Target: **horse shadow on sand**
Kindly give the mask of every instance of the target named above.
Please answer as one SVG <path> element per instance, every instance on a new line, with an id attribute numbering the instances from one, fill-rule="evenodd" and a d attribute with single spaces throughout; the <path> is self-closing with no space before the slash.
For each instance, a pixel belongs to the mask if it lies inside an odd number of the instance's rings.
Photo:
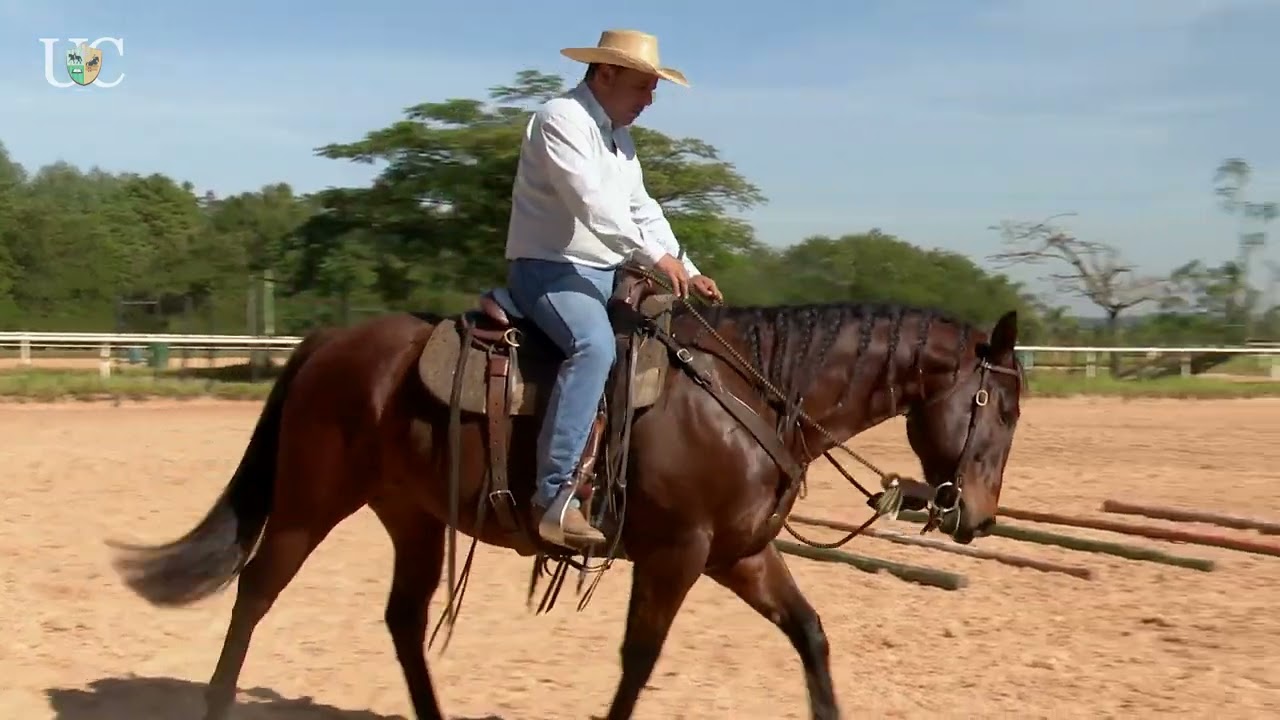
<path id="1" fill-rule="evenodd" d="M 50 688 L 45 691 L 55 720 L 186 720 L 203 717 L 205 684 L 174 678 L 126 676 L 100 679 L 91 682 L 87 688 Z M 316 702 L 310 697 L 286 698 L 267 688 L 240 689 L 240 699 L 232 713 L 234 720 L 410 720 L 402 715 L 386 715 L 366 710 L 345 709 Z M 477 717 L 458 717 L 453 720 L 504 720 L 500 715 L 488 715 Z"/>

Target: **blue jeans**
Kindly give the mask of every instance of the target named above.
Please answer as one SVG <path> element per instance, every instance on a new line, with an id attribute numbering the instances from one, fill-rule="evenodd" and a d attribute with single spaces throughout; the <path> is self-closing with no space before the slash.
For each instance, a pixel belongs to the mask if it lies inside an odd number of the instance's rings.
<path id="1" fill-rule="evenodd" d="M 518 310 L 538 326 L 566 354 L 551 394 L 538 439 L 537 488 L 532 503 L 541 507 L 547 507 L 572 477 L 583 451 L 616 354 L 615 338 L 605 305 L 615 287 L 616 269 L 600 269 L 571 263 L 524 258 L 511 261 L 508 274 L 508 289 Z"/>

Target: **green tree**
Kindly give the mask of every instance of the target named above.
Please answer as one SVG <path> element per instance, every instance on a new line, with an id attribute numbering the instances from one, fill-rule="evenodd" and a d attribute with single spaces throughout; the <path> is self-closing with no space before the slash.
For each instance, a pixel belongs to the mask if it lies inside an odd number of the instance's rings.
<path id="1" fill-rule="evenodd" d="M 122 191 L 120 181 L 98 170 L 85 173 L 66 163 L 58 163 L 41 168 L 23 187 L 11 216 L 18 230 L 11 238 L 8 255 L 17 270 L 12 287 L 12 297 L 27 315 L 50 329 L 74 329 L 85 321 L 102 328 L 113 316 L 113 306 L 125 273 L 119 262 L 118 244 L 129 242 L 115 231 L 136 232 L 136 228 L 120 228 L 116 202 Z"/>
<path id="2" fill-rule="evenodd" d="M 265 332 L 263 306 L 269 302 L 274 305 L 277 275 L 291 266 L 293 259 L 287 256 L 296 236 L 316 211 L 318 205 L 306 197 L 299 197 L 287 183 L 274 183 L 254 192 L 246 192 L 220 199 L 208 194 L 200 203 L 209 217 L 209 229 L 202 262 L 211 272 L 198 290 L 218 306 L 208 311 L 215 317 L 243 316 L 247 304 L 253 318 L 246 332 Z M 284 299 L 276 310 L 276 331 L 301 332 L 317 319 L 315 298 L 308 294 L 294 299 Z"/>
<path id="3" fill-rule="evenodd" d="M 989 273 L 961 254 L 937 249 L 925 250 L 876 228 L 868 232 L 840 237 L 814 236 L 778 253 L 775 260 L 762 262 L 756 282 L 762 288 L 751 301 L 785 303 L 851 301 L 901 303 L 943 309 L 963 319 L 983 325 L 991 324 L 1010 308 L 1022 311 L 1020 332 L 1034 333 L 1034 307 L 1019 284 L 1002 275 Z"/>
<path id="4" fill-rule="evenodd" d="M 1170 277 L 1170 293 L 1161 303 L 1161 311 L 1153 323 L 1153 330 L 1171 340 L 1217 344 L 1237 343 L 1241 341 L 1242 328 L 1238 312 L 1237 293 L 1241 285 L 1242 267 L 1238 262 L 1228 261 L 1216 267 L 1207 266 L 1199 260 L 1186 263 L 1175 270 Z"/>
<path id="5" fill-rule="evenodd" d="M 1258 294 L 1251 292 L 1250 279 L 1255 255 L 1267 245 L 1266 226 L 1280 215 L 1280 205 L 1273 201 L 1263 202 L 1246 199 L 1245 192 L 1252 176 L 1252 167 L 1242 158 L 1234 157 L 1221 161 L 1214 174 L 1215 192 L 1220 199 L 1224 210 L 1237 218 L 1239 225 L 1237 240 L 1238 252 L 1236 264 L 1239 271 L 1233 275 L 1235 282 L 1226 313 L 1231 323 L 1240 327 L 1241 338 L 1249 336 L 1253 316 L 1257 310 Z"/>
<path id="6" fill-rule="evenodd" d="M 0 329 L 17 330 L 21 321 L 21 310 L 14 295 L 15 287 L 20 278 L 21 270 L 12 253 L 12 248 L 20 242 L 23 231 L 20 222 L 20 205 L 24 198 L 25 171 L 20 165 L 12 161 L 4 144 L 0 141 Z"/>
<path id="7" fill-rule="evenodd" d="M 369 133 L 358 142 L 329 144 L 317 150 L 322 157 L 386 165 L 370 188 L 335 188 L 316 197 L 326 214 L 297 236 L 293 251 L 301 261 L 292 286 L 299 291 L 316 287 L 328 253 L 352 253 L 346 242 L 362 243 L 361 257 L 388 305 L 402 305 L 432 295 L 440 301 L 440 287 L 451 288 L 450 306 L 470 301 L 470 293 L 505 279 L 504 243 L 522 132 L 534 105 L 563 91 L 563 79 L 535 71 L 519 72 L 512 85 L 492 88 L 488 100 L 458 99 L 412 106 L 404 119 Z M 675 139 L 646 128 L 635 128 L 634 135 L 649 191 L 663 207 L 683 245 L 709 274 L 728 266 L 738 256 L 758 249 L 751 226 L 728 212 L 744 210 L 764 201 L 759 189 L 747 181 L 707 143 L 694 139 Z M 347 234 L 357 228 L 365 234 L 353 242 Z"/>

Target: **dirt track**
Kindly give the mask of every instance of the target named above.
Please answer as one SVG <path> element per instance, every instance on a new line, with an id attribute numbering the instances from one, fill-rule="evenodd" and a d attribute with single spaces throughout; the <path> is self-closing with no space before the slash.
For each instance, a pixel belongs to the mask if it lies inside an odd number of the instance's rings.
<path id="1" fill-rule="evenodd" d="M 1219 560 L 1219 572 L 1203 573 L 987 538 L 978 545 L 1095 567 L 1101 576 L 1090 582 L 862 538 L 850 550 L 968 573 L 969 588 L 949 593 L 796 558 L 789 564 L 823 618 L 831 643 L 838 695 L 847 717 L 1153 717 L 1280 717 L 1280 614 L 1280 559 L 1064 529 Z M 175 720 L 199 717 L 203 684 L 213 667 L 229 613 L 231 593 L 185 611 L 155 611 L 122 589 L 108 565 L 104 537 L 160 541 L 184 531 L 203 514 L 237 463 L 258 409 L 254 404 L 200 402 L 114 407 L 104 405 L 0 406 L 0 431 L 7 441 L 0 546 L 5 632 L 0 642 L 0 718 L 34 720 Z M 1002 501 L 1012 507 L 1092 514 L 1106 496 L 1278 518 L 1280 450 L 1280 400 L 1187 402 L 1041 399 L 1027 403 Z M 390 546 L 373 516 L 365 510 L 338 528 L 312 557 L 260 627 L 241 679 L 242 720 L 382 720 L 409 716 L 407 697 L 381 617 L 389 580 Z M 480 554 L 460 626 L 448 655 L 431 661 L 446 708 L 455 719 L 586 718 L 603 713 L 614 688 L 628 576 L 626 565 L 611 571 L 585 614 L 575 614 L 568 598 L 550 617 L 532 618 L 523 610 L 527 561 L 491 550 Z M 783 636 L 728 593 L 706 580 L 693 590 L 637 712 L 637 718 L 807 718 L 799 661 Z M 801 513 L 862 519 L 865 507 L 833 472 L 816 472 Z M 914 471 L 899 422 L 859 437 L 857 445 L 883 466 Z"/>

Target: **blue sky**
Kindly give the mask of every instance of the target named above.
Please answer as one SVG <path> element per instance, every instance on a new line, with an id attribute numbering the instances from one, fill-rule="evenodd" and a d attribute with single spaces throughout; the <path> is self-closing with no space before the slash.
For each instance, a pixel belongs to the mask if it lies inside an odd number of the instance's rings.
<path id="1" fill-rule="evenodd" d="M 641 122 L 670 134 L 699 136 L 720 148 L 770 199 L 749 216 L 764 241 L 781 246 L 815 233 L 838 234 L 878 227 L 921 245 L 958 250 L 979 259 L 999 247 L 991 225 L 1005 218 L 1036 219 L 1066 210 L 1078 213 L 1067 226 L 1084 237 L 1114 244 L 1143 268 L 1161 272 L 1191 258 L 1226 259 L 1235 227 L 1214 203 L 1212 172 L 1223 157 L 1242 156 L 1254 166 L 1253 198 L 1280 200 L 1280 142 L 1277 138 L 1280 0 L 807 0 L 783 5 L 715 0 L 605 4 L 583 0 L 433 2 L 421 0 L 171 3 L 105 1 L 74 6 L 38 0 L 0 0 L 0 141 L 28 169 L 60 159 L 116 171 L 163 172 L 223 195 L 284 179 L 302 191 L 368 182 L 370 168 L 312 157 L 313 147 L 351 139 L 397 119 L 408 104 L 451 97 L 478 97 L 522 68 L 535 68 L 577 78 L 582 69 L 557 53 L 566 45 L 591 45 L 605 27 L 635 27 L 659 35 L 664 61 L 685 71 L 694 87 L 665 86 Z M 103 78 L 127 73 L 117 88 L 56 89 L 44 83 L 42 37 L 123 37 L 125 57 L 106 51 Z"/>

